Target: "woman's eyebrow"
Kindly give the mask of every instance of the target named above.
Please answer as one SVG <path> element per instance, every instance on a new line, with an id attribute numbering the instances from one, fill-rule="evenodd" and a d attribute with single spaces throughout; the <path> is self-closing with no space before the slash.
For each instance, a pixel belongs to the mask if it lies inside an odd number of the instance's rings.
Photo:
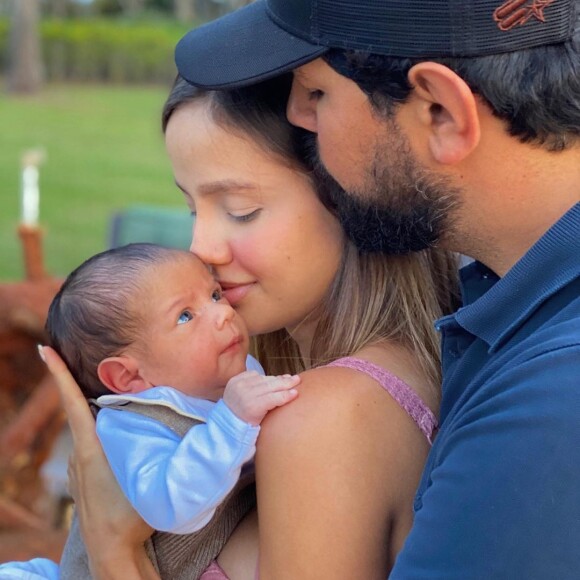
<path id="1" fill-rule="evenodd" d="M 256 185 L 250 182 L 246 182 L 229 179 L 225 179 L 202 184 L 198 188 L 198 194 L 204 196 L 219 193 L 226 193 L 232 191 L 236 192 L 245 191 L 253 191 L 257 190 Z"/>
<path id="2" fill-rule="evenodd" d="M 197 191 L 199 195 L 204 196 L 220 193 L 251 191 L 257 191 L 259 188 L 254 184 L 249 182 L 245 182 L 229 179 L 224 180 L 219 180 L 200 185 Z M 191 194 L 175 180 L 175 184 L 180 191 L 188 198 L 192 199 Z"/>

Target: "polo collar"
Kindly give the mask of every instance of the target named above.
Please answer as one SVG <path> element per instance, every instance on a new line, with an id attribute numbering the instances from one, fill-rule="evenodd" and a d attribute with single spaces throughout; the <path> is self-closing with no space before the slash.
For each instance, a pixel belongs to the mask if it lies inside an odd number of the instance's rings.
<path id="1" fill-rule="evenodd" d="M 561 289 L 580 276 L 580 203 L 577 203 L 537 241 L 503 278 L 499 278 L 483 265 L 477 262 L 463 269 L 462 276 L 464 287 L 464 301 L 466 305 L 455 314 L 456 321 L 467 331 L 485 341 L 489 346 L 490 353 L 498 349 L 504 341 L 512 335 L 542 303 Z"/>

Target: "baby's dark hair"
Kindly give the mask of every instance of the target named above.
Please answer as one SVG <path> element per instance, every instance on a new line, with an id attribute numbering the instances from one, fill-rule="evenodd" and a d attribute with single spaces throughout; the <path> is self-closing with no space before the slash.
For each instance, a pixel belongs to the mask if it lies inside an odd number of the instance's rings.
<path id="1" fill-rule="evenodd" d="M 140 335 L 144 321 L 137 309 L 131 307 L 131 302 L 142 288 L 143 276 L 151 267 L 188 255 L 188 252 L 147 243 L 137 243 L 105 251 L 90 258 L 73 271 L 67 278 L 50 305 L 46 326 L 50 346 L 56 350 L 65 362 L 87 398 L 94 398 L 112 392 L 100 382 L 97 371 L 99 363 L 106 358 L 121 355 Z"/>

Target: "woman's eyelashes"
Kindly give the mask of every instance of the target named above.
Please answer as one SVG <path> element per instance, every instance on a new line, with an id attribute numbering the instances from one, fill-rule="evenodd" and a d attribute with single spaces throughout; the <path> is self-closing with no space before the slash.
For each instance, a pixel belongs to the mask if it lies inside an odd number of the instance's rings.
<path id="1" fill-rule="evenodd" d="M 261 210 L 258 209 L 242 215 L 237 215 L 233 213 L 228 212 L 228 216 L 232 219 L 237 222 L 241 222 L 242 223 L 250 221 L 256 217 Z M 194 221 L 197 217 L 197 212 L 191 209 L 190 214 Z"/>
<path id="2" fill-rule="evenodd" d="M 237 215 L 233 213 L 228 213 L 228 214 L 234 221 L 243 223 L 246 222 L 253 220 L 260 213 L 261 209 L 257 209 L 247 213 L 241 215 Z"/>
<path id="3" fill-rule="evenodd" d="M 185 324 L 193 319 L 193 314 L 188 310 L 184 310 L 179 316 L 177 322 L 178 325 Z"/>

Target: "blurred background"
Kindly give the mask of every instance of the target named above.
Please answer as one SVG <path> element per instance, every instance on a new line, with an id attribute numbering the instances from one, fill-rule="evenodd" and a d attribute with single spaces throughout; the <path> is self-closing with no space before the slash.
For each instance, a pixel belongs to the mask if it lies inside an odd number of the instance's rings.
<path id="1" fill-rule="evenodd" d="M 32 149 L 41 152 L 39 172 L 39 220 L 44 232 L 44 253 L 47 270 L 54 275 L 64 275 L 88 256 L 107 247 L 110 214 L 133 204 L 150 204 L 182 207 L 182 199 L 173 184 L 159 126 L 160 110 L 174 76 L 173 49 L 178 39 L 189 29 L 250 2 L 246 0 L 0 0 L 0 281 L 20 279 L 23 275 L 21 249 L 16 230 L 21 218 L 21 171 L 23 154 Z"/>
<path id="2" fill-rule="evenodd" d="M 71 445 L 56 388 L 37 354 L 36 343 L 45 343 L 44 323 L 49 303 L 66 275 L 88 257 L 111 246 L 136 241 L 149 241 L 187 248 L 191 234 L 191 217 L 173 181 L 160 127 L 160 111 L 176 73 L 173 57 L 174 45 L 187 30 L 250 2 L 246 0 L 0 0 L 0 562 L 42 556 L 59 559 L 70 518 L 70 501 L 66 489 L 66 464 Z"/>

